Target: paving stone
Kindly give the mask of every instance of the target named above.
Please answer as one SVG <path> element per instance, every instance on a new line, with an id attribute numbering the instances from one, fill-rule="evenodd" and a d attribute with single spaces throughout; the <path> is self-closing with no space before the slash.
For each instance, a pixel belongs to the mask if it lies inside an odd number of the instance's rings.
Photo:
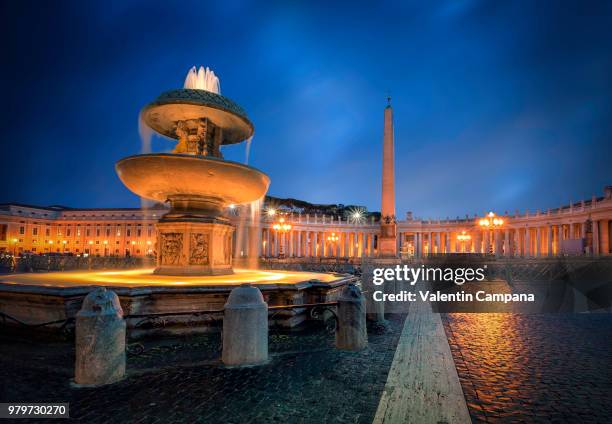
<path id="1" fill-rule="evenodd" d="M 478 422 L 611 422 L 612 416 L 612 314 L 447 314 L 442 317 L 451 350 L 472 420 Z"/>
<path id="2" fill-rule="evenodd" d="M 225 368 L 220 361 L 220 336 L 213 334 L 181 339 L 145 341 L 143 355 L 128 355 L 126 379 L 112 385 L 85 389 L 75 389 L 70 386 L 74 363 L 74 349 L 71 343 L 17 339 L 0 334 L 0 402 L 69 402 L 71 416 L 82 422 L 95 423 L 131 422 L 156 423 L 202 422 L 207 424 L 260 422 L 299 423 L 321 423 L 330 422 L 371 423 L 384 387 L 405 316 L 392 316 L 390 330 L 387 334 L 370 333 L 367 348 L 361 352 L 345 352 L 334 349 L 334 335 L 320 328 L 299 332 L 282 333 L 271 329 L 270 351 L 272 356 L 268 365 L 249 368 Z"/>

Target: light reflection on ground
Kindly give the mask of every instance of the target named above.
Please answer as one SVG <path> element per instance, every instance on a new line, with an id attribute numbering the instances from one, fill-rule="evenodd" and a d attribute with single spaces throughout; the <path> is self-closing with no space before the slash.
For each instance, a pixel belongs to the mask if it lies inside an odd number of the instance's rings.
<path id="1" fill-rule="evenodd" d="M 153 267 L 144 269 L 108 271 L 78 271 L 18 274 L 8 275 L 0 278 L 0 283 L 22 285 L 31 285 L 51 287 L 72 287 L 92 285 L 99 285 L 128 287 L 151 286 L 183 286 L 232 285 L 244 283 L 263 284 L 293 284 L 314 279 L 324 282 L 329 282 L 339 279 L 337 275 L 321 273 L 253 270 L 235 269 L 233 275 L 213 276 L 162 276 L 153 274 Z"/>

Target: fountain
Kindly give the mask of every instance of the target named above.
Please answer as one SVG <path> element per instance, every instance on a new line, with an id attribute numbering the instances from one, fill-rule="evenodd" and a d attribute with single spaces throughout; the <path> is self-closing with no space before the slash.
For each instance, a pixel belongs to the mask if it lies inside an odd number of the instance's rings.
<path id="1" fill-rule="evenodd" d="M 84 270 L 16 274 L 0 276 L 0 312 L 20 321 L 36 325 L 47 322 L 55 323 L 45 328 L 55 330 L 63 328 L 65 321 L 75 317 L 86 295 L 95 287 L 107 287 L 118 295 L 125 315 L 129 336 L 202 332 L 217 328 L 223 315 L 220 311 L 232 289 L 246 282 L 258 287 L 269 305 L 305 304 L 334 301 L 344 286 L 357 280 L 353 275 L 343 274 L 257 270 L 259 240 L 261 200 L 267 191 L 270 181 L 267 175 L 252 167 L 223 159 L 220 148 L 224 145 L 243 142 L 252 138 L 254 127 L 246 114 L 236 103 L 220 94 L 219 80 L 209 68 L 189 70 L 184 88 L 165 92 L 141 111 L 140 122 L 154 131 L 177 141 L 172 153 L 150 153 L 146 149 L 140 154 L 124 158 L 116 163 L 116 170 L 122 182 L 142 199 L 169 203 L 170 209 L 158 222 L 156 268 L 124 270 Z M 240 262 L 250 269 L 233 269 L 232 247 L 235 229 L 223 212 L 230 204 L 237 205 L 249 204 L 250 220 L 240 219 L 243 226 L 241 247 L 245 245 L 250 254 Z M 309 318 L 304 308 L 276 311 L 270 319 L 275 325 L 294 327 Z M 6 320 L 8 326 L 16 321 Z"/>
<path id="2" fill-rule="evenodd" d="M 158 251 L 156 275 L 222 275 L 232 273 L 232 240 L 234 228 L 222 214 L 224 207 L 254 202 L 266 194 L 270 181 L 268 176 L 256 169 L 242 164 L 223 160 L 220 146 L 243 142 L 253 135 L 253 126 L 246 114 L 236 103 L 219 94 L 219 79 L 207 67 L 196 72 L 194 67 L 189 71 L 184 88 L 162 93 L 155 101 L 144 107 L 141 115 L 144 122 L 154 131 L 179 141 L 171 154 L 142 154 L 128 157 L 117 162 L 116 169 L 121 180 L 131 191 L 146 199 L 170 203 L 172 209 L 158 222 Z"/>

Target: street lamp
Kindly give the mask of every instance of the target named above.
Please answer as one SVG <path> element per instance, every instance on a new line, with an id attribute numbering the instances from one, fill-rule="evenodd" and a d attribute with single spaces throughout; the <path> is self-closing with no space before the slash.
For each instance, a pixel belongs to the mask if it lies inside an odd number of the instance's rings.
<path id="1" fill-rule="evenodd" d="M 280 234 L 279 240 L 280 240 L 279 247 L 279 259 L 280 259 L 284 258 L 283 247 L 283 243 L 280 239 L 283 238 L 285 233 L 287 233 L 292 227 L 289 223 L 285 223 L 285 219 L 281 217 L 277 223 L 273 224 L 272 228 L 277 232 L 277 235 Z"/>
<path id="2" fill-rule="evenodd" d="M 104 248 L 104 255 L 106 258 L 107 254 L 107 249 L 108 241 L 106 240 L 104 240 L 103 243 L 105 247 Z"/>
<path id="3" fill-rule="evenodd" d="M 327 237 L 328 243 L 329 241 L 332 245 L 332 247 L 335 257 L 336 247 L 336 243 L 338 242 L 339 238 L 339 236 L 334 233 L 336 232 L 332 232 L 332 234 Z"/>
<path id="4" fill-rule="evenodd" d="M 65 240 L 62 241 L 63 246 L 62 249 L 62 253 L 66 253 L 65 252 L 67 241 Z"/>
<path id="5" fill-rule="evenodd" d="M 461 242 L 461 243 L 463 247 L 463 251 L 465 252 L 465 243 L 469 242 L 471 239 L 471 235 L 467 234 L 465 230 L 462 230 L 462 232 L 456 236 L 457 241 Z"/>
<path id="6" fill-rule="evenodd" d="M 493 212 L 489 212 L 486 217 L 479 220 L 478 223 L 481 228 L 486 231 L 494 230 L 494 231 L 502 227 L 505 221 L 501 218 L 497 218 Z M 490 254 L 492 251 L 490 243 L 487 247 L 487 250 Z M 490 239 L 490 232 L 489 235 L 489 241 Z"/>
<path id="7" fill-rule="evenodd" d="M 14 238 L 11 240 L 14 246 L 13 247 L 13 254 L 14 258 L 16 256 L 16 252 L 18 240 L 17 238 Z"/>
<path id="8" fill-rule="evenodd" d="M 48 241 L 49 245 L 49 254 L 51 254 L 52 250 L 53 241 L 51 240 Z"/>

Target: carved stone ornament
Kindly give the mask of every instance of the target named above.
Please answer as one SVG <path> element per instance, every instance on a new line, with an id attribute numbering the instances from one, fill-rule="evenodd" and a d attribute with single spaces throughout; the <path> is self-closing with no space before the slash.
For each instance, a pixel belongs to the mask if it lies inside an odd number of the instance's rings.
<path id="1" fill-rule="evenodd" d="M 161 261 L 162 265 L 181 265 L 181 257 L 183 246 L 183 233 L 161 233 L 160 247 L 161 249 Z"/>
<path id="2" fill-rule="evenodd" d="M 209 249 L 209 238 L 208 234 L 196 233 L 191 233 L 190 248 L 190 264 L 197 265 L 208 265 L 209 261 L 208 251 Z"/>

